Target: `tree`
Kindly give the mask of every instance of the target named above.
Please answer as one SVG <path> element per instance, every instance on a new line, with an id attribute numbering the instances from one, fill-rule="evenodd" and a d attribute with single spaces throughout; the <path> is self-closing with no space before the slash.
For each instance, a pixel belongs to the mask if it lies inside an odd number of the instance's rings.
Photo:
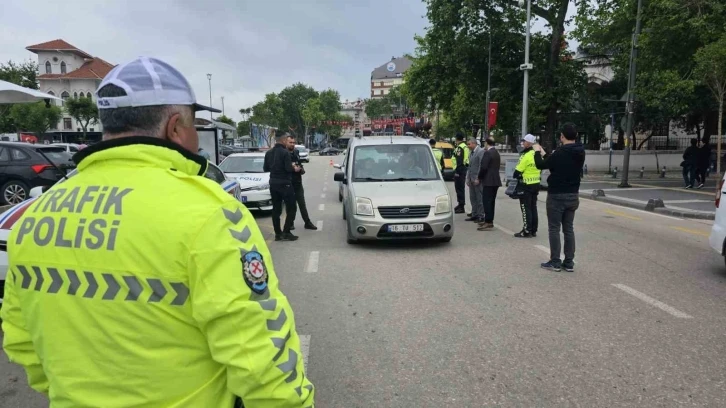
<path id="1" fill-rule="evenodd" d="M 697 77 L 701 78 L 711 91 L 718 104 L 717 163 L 717 174 L 721 175 L 721 139 L 722 131 L 724 98 L 726 95 L 726 33 L 717 41 L 709 44 L 698 50 L 695 56 L 696 67 L 695 71 Z"/>
<path id="2" fill-rule="evenodd" d="M 10 115 L 17 127 L 17 130 L 30 131 L 35 133 L 39 138 L 52 127 L 56 126 L 61 117 L 62 111 L 58 106 L 52 105 L 46 107 L 45 101 L 36 103 L 14 104 L 10 112 Z"/>
<path id="3" fill-rule="evenodd" d="M 220 115 L 222 116 L 218 116 L 215 120 L 219 122 L 227 124 L 234 127 L 236 125 L 235 121 L 228 117 L 224 115 Z"/>
<path id="4" fill-rule="evenodd" d="M 365 108 L 366 115 L 371 118 L 377 118 L 392 115 L 392 110 L 390 104 L 384 99 L 370 99 L 366 101 Z"/>
<path id="5" fill-rule="evenodd" d="M 250 122 L 248 121 L 241 121 L 237 123 L 237 133 L 239 136 L 243 136 L 248 135 L 251 133 Z"/>
<path id="6" fill-rule="evenodd" d="M 10 82 L 25 87 L 33 89 L 38 89 L 37 76 L 37 64 L 31 61 L 27 61 L 19 64 L 9 60 L 6 64 L 0 64 L 0 80 Z M 5 105 L 0 105 L 0 133 L 9 132 L 15 132 L 16 126 L 9 114 L 12 108 L 10 103 Z"/>
<path id="7" fill-rule="evenodd" d="M 281 118 L 280 128 L 297 136 L 304 132 L 304 121 L 302 115 L 302 111 L 308 100 L 318 97 L 318 92 L 311 87 L 301 83 L 297 83 L 283 89 L 279 94 L 280 105 L 281 109 Z"/>
<path id="8" fill-rule="evenodd" d="M 308 100 L 302 110 L 302 115 L 304 123 L 304 136 L 306 137 L 310 128 L 319 126 L 321 121 L 325 118 L 322 108 L 322 103 L 320 97 L 316 97 Z M 302 141 L 307 143 L 307 140 Z"/>
<path id="9" fill-rule="evenodd" d="M 86 140 L 88 126 L 91 124 L 97 124 L 99 117 L 98 108 L 91 98 L 80 97 L 78 98 L 69 98 L 65 101 L 64 106 L 68 114 L 80 123 L 83 130 L 83 139 Z"/>
<path id="10" fill-rule="evenodd" d="M 270 127 L 281 128 L 283 119 L 282 116 L 282 108 L 280 99 L 278 95 L 274 93 L 271 93 L 266 95 L 264 100 L 254 105 L 251 109 L 252 115 L 248 120 L 253 123 L 270 126 Z"/>

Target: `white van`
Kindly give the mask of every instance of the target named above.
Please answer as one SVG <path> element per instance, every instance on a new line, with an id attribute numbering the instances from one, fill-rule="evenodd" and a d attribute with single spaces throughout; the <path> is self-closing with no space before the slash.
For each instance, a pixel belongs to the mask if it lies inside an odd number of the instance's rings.
<path id="1" fill-rule="evenodd" d="M 726 180 L 726 174 L 720 182 L 718 188 L 718 195 L 716 199 L 716 212 L 715 219 L 709 239 L 710 246 L 719 254 L 726 257 L 726 201 L 722 207 L 720 201 L 726 198 L 724 195 L 724 180 Z"/>

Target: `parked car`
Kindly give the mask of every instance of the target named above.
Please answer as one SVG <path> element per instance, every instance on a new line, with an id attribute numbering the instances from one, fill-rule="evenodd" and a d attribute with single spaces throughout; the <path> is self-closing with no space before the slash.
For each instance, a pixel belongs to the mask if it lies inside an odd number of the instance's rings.
<path id="1" fill-rule="evenodd" d="M 714 221 L 709 239 L 709 243 L 712 249 L 720 255 L 725 257 L 726 261 L 726 201 L 723 206 L 720 205 L 725 193 L 724 189 L 726 178 L 726 174 L 723 179 L 719 182 L 716 201 L 715 202 L 716 209 Z"/>
<path id="2" fill-rule="evenodd" d="M 71 143 L 54 143 L 49 146 L 62 147 L 66 150 L 66 151 L 72 155 L 82 149 L 84 145 L 82 145 Z"/>
<path id="3" fill-rule="evenodd" d="M 236 153 L 229 156 L 220 164 L 220 169 L 229 177 L 235 180 L 239 183 L 241 191 L 240 196 L 240 201 L 244 203 L 249 210 L 272 211 L 272 204 L 269 181 L 270 174 L 263 171 L 265 153 L 255 152 L 252 153 Z"/>
<path id="4" fill-rule="evenodd" d="M 319 155 L 322 156 L 336 155 L 340 154 L 343 150 L 333 147 L 326 147 L 319 152 Z"/>
<path id="5" fill-rule="evenodd" d="M 39 186 L 50 186 L 54 184 L 75 167 L 72 157 L 63 147 L 13 142 L 0 142 L 0 203 L 5 204 L 17 204 L 27 199 L 31 188 Z"/>
<path id="6" fill-rule="evenodd" d="M 34 201 L 50 188 L 49 186 L 34 187 L 30 193 L 31 198 L 12 207 L 0 215 L 0 307 L 2 303 L 4 294 L 4 287 L 8 268 L 7 241 L 11 229 L 17 221 Z M 221 187 L 231 195 L 239 200 L 240 194 L 239 184 L 235 180 L 228 178 L 214 163 L 209 163 L 205 176 L 206 177 L 220 184 Z M 67 174 L 67 178 L 71 178 L 77 174 L 77 170 L 74 170 Z M 58 182 L 61 183 L 66 179 L 63 179 Z"/>
<path id="7" fill-rule="evenodd" d="M 301 163 L 302 162 L 310 163 L 309 162 L 309 158 L 310 150 L 305 147 L 304 145 L 295 145 L 295 149 L 298 151 Z"/>
<path id="8" fill-rule="evenodd" d="M 435 163 L 433 154 L 426 139 L 407 136 L 393 137 L 371 137 L 351 139 L 343 170 L 334 175 L 334 180 L 343 183 L 343 218 L 346 222 L 348 244 L 354 244 L 361 240 L 431 239 L 449 243 L 454 233 L 454 216 L 448 189 Z"/>

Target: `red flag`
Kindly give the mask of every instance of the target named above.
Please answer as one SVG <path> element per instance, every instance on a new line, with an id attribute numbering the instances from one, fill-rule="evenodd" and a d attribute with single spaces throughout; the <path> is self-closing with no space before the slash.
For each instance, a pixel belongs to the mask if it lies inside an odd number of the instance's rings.
<path id="1" fill-rule="evenodd" d="M 496 124 L 498 109 L 498 102 L 490 102 L 489 104 L 488 117 L 488 125 L 489 129 L 493 128 Z"/>

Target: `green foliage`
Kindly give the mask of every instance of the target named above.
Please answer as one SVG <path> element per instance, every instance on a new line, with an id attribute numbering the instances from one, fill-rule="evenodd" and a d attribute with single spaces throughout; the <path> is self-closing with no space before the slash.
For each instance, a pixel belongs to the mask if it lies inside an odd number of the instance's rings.
<path id="1" fill-rule="evenodd" d="M 365 111 L 366 115 L 370 118 L 378 118 L 392 115 L 393 112 L 391 106 L 387 100 L 383 98 L 379 99 L 367 99 L 365 106 Z"/>
<path id="2" fill-rule="evenodd" d="M 216 121 L 227 124 L 234 127 L 237 124 L 232 119 L 224 115 L 221 115 L 215 119 Z"/>
<path id="3" fill-rule="evenodd" d="M 696 64 L 695 75 L 698 79 L 702 80 L 712 92 L 718 101 L 722 101 L 726 93 L 726 34 L 723 34 L 719 40 L 711 43 L 703 47 L 696 52 L 694 59 Z"/>
<path id="4" fill-rule="evenodd" d="M 15 104 L 10 111 L 10 115 L 17 127 L 17 130 L 34 132 L 36 135 L 40 136 L 57 124 L 61 117 L 62 110 L 57 106 L 51 105 L 47 108 L 45 102 L 39 102 L 35 103 Z"/>
<path id="5" fill-rule="evenodd" d="M 80 123 L 83 130 L 83 137 L 85 141 L 89 124 L 94 124 L 98 123 L 99 115 L 98 108 L 91 98 L 81 97 L 77 98 L 69 98 L 64 103 L 64 107 L 67 113 L 77 121 Z"/>
<path id="6" fill-rule="evenodd" d="M 244 136 L 249 135 L 251 134 L 251 130 L 250 123 L 249 121 L 244 121 L 244 120 L 237 123 L 237 132 L 238 136 Z"/>
<path id="7" fill-rule="evenodd" d="M 6 64 L 0 64 L 0 80 L 10 82 L 25 87 L 33 89 L 38 89 L 37 76 L 37 63 L 30 61 L 26 61 L 19 64 L 9 60 Z M 13 132 L 17 129 L 10 115 L 12 105 L 7 104 L 5 105 L 0 105 L 0 133 Z"/>

